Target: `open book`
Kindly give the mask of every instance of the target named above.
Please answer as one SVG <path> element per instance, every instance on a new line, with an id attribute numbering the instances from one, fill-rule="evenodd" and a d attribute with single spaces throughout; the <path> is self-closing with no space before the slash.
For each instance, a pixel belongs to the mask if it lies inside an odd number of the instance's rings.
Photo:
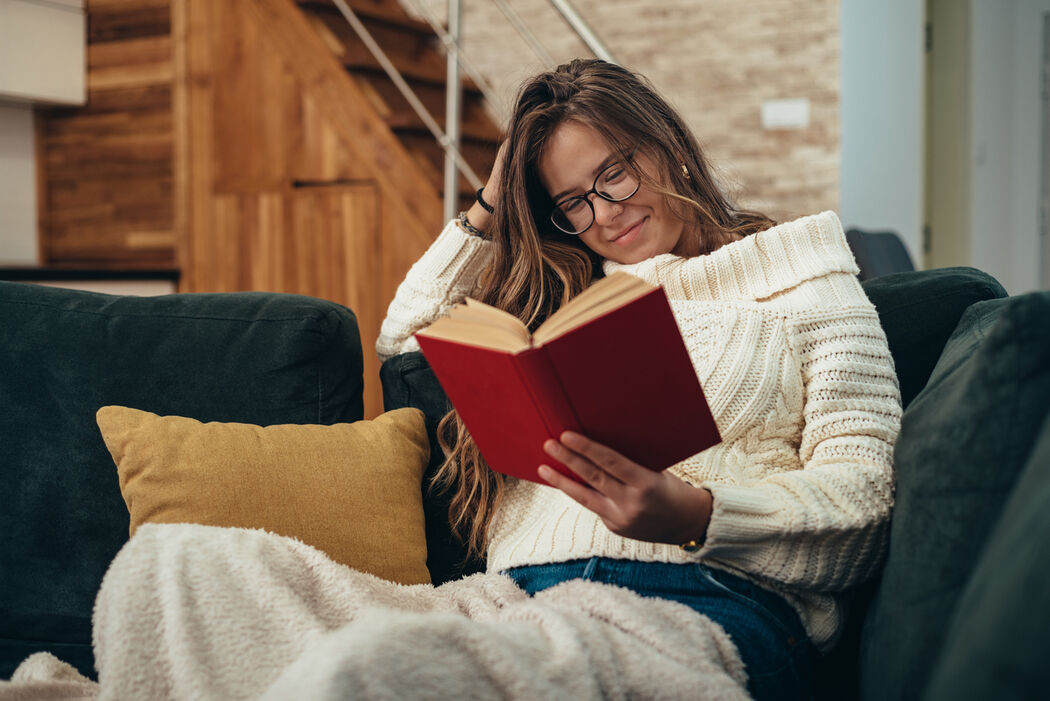
<path id="1" fill-rule="evenodd" d="M 421 349 L 490 467 L 505 474 L 546 484 L 535 472 L 544 463 L 577 480 L 573 472 L 546 454 L 542 447 L 546 438 L 556 438 L 565 430 L 577 431 L 651 469 L 662 470 L 721 441 L 719 434 L 663 289 L 619 271 L 595 283 L 548 318 L 534 333 L 512 315 L 472 299 L 453 308 L 450 314 L 415 334 Z"/>

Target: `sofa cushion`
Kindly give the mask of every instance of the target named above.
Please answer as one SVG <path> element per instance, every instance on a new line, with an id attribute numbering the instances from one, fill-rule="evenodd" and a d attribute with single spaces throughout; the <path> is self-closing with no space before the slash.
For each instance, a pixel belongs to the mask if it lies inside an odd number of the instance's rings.
<path id="1" fill-rule="evenodd" d="M 967 585 L 959 599 L 945 636 L 945 644 L 925 696 L 930 701 L 993 699 L 1000 701 L 1033 699 L 1046 697 L 1045 663 L 1050 644 L 1050 576 L 1047 565 L 1050 554 L 1050 418 L 1048 414 L 1042 425 L 1039 440 L 1009 498 Z"/>
<path id="2" fill-rule="evenodd" d="M 903 406 L 907 407 L 925 385 L 947 340 L 955 328 L 963 312 L 973 303 L 1006 296 L 1006 291 L 992 276 L 972 268 L 955 267 L 916 272 L 896 273 L 864 281 L 862 286 L 877 310 L 893 356 L 900 385 Z"/>
<path id="3" fill-rule="evenodd" d="M 945 632 L 959 597 L 1023 465 L 1027 461 L 1050 405 L 1050 292 L 978 303 L 969 308 L 952 334 L 926 386 L 904 414 L 895 457 L 897 489 L 887 562 L 865 626 L 861 658 L 861 697 L 874 700 L 919 698 L 945 638 Z"/>
<path id="4" fill-rule="evenodd" d="M 90 619 L 95 594 L 108 563 L 128 537 L 128 513 L 121 498 L 115 469 L 95 423 L 95 411 L 107 404 L 134 406 L 160 414 L 188 416 L 204 421 L 234 421 L 257 424 L 350 422 L 362 418 L 362 373 L 360 339 L 353 313 L 338 305 L 301 296 L 254 293 L 121 297 L 0 281 L 0 443 L 3 447 L 0 476 L 6 492 L 0 522 L 7 544 L 0 552 L 0 677 L 5 677 L 30 653 L 46 649 L 75 664 L 84 674 L 94 674 L 90 645 Z"/>
<path id="5" fill-rule="evenodd" d="M 164 416 L 125 407 L 107 406 L 97 412 L 98 425 L 117 466 L 121 491 L 130 513 L 130 536 L 142 523 L 193 523 L 225 527 L 259 528 L 299 540 L 325 552 L 335 561 L 402 584 L 429 583 L 421 489 L 422 476 L 430 451 L 421 411 L 409 408 L 388 412 L 373 420 L 331 425 L 276 425 L 265 427 L 243 423 L 201 422 L 184 417 Z"/>

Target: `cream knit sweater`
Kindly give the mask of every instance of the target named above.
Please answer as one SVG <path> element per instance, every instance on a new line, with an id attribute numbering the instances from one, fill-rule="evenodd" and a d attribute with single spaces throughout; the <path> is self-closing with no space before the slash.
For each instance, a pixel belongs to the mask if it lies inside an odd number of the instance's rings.
<path id="1" fill-rule="evenodd" d="M 709 255 L 686 259 L 668 253 L 630 266 L 605 261 L 605 273 L 622 270 L 664 287 L 724 441 L 670 468 L 678 477 L 713 492 L 714 508 L 703 549 L 689 555 L 676 546 L 625 539 L 610 532 L 597 517 L 555 489 L 511 479 L 504 504 L 494 520 L 488 556 L 489 570 L 599 556 L 647 561 L 704 562 L 745 577 L 785 597 L 797 609 L 813 643 L 823 648 L 833 643 L 842 621 L 841 605 L 833 593 L 866 579 L 880 564 L 885 548 L 893 491 L 892 454 L 901 418 L 899 390 L 887 343 L 876 313 L 855 277 L 857 269 L 836 214 L 827 212 L 786 223 L 730 244 Z M 479 275 L 491 259 L 490 243 L 467 235 L 451 222 L 407 275 L 389 309 L 376 346 L 381 358 L 419 348 L 412 335 L 475 290 Z"/>

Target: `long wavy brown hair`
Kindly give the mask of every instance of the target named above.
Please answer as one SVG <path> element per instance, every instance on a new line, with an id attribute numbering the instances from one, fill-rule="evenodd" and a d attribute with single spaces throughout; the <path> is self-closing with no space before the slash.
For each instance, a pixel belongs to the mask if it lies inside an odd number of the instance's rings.
<path id="1" fill-rule="evenodd" d="M 508 129 L 506 154 L 499 174 L 499 195 L 488 231 L 496 254 L 480 283 L 480 300 L 514 314 L 532 330 L 601 275 L 600 259 L 575 236 L 565 235 L 550 223 L 549 215 L 554 204 L 539 180 L 538 163 L 548 139 L 559 125 L 570 120 L 592 127 L 633 170 L 644 186 L 667 197 L 670 210 L 687 224 L 685 231 L 698 238 L 695 250 L 706 254 L 729 242 L 772 226 L 774 222 L 763 214 L 734 208 L 717 186 L 699 144 L 678 113 L 656 91 L 647 79 L 619 66 L 595 59 L 578 59 L 526 81 L 519 93 Z M 449 522 L 468 547 L 468 557 L 483 557 L 488 544 L 490 525 L 504 494 L 504 476 L 489 469 L 457 413 L 453 410 L 439 423 L 438 436 L 446 458 L 434 481 L 436 488 L 451 490 Z M 645 155 L 657 172 L 638 170 L 626 158 L 632 152 Z"/>

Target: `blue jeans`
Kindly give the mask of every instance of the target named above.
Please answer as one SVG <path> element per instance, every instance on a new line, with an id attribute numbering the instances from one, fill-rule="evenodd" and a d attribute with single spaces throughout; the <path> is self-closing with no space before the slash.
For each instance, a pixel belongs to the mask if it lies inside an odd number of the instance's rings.
<path id="1" fill-rule="evenodd" d="M 630 589 L 643 596 L 656 597 L 683 603 L 721 625 L 737 647 L 748 674 L 748 692 L 757 700 L 811 699 L 812 695 L 811 668 L 814 652 L 795 610 L 782 598 L 741 578 L 702 564 L 680 564 L 595 558 L 567 562 L 511 568 L 505 572 L 531 595 L 567 580 L 584 579 L 617 585 Z"/>

